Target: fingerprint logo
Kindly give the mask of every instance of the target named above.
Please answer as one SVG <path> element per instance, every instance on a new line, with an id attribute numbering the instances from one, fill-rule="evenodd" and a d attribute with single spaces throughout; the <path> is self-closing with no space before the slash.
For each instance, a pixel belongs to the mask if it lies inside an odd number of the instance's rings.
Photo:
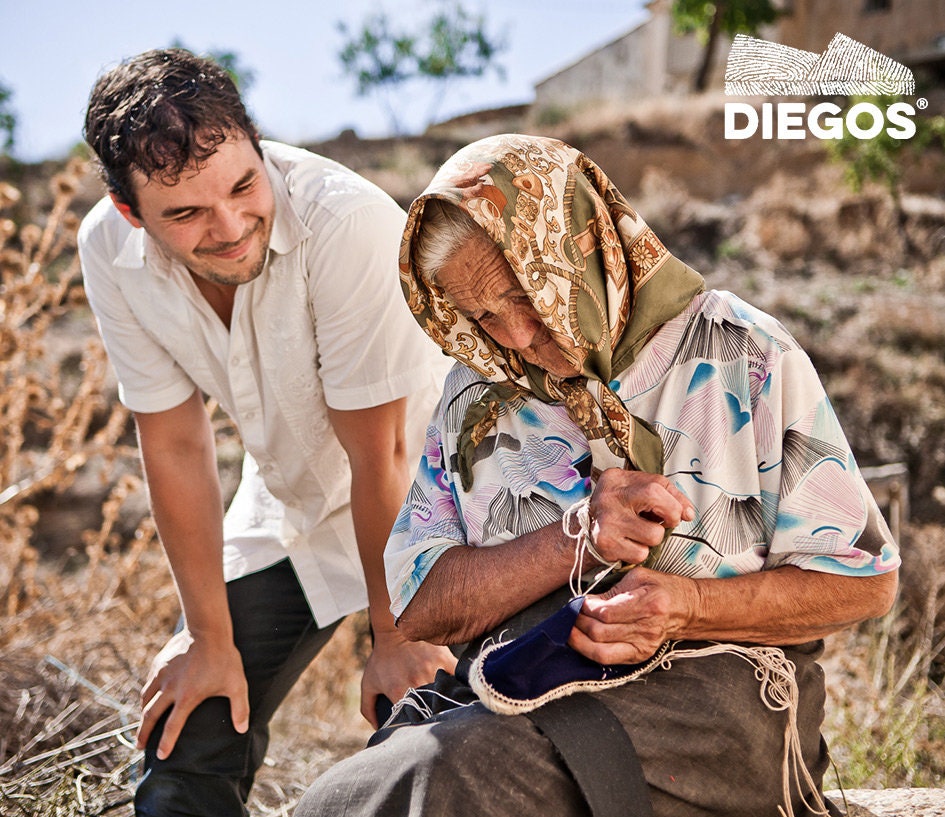
<path id="1" fill-rule="evenodd" d="M 822 54 L 802 50 L 740 34 L 736 36 L 728 58 L 725 76 L 725 95 L 911 95 L 915 93 L 914 75 L 908 68 L 871 48 L 838 32 Z"/>

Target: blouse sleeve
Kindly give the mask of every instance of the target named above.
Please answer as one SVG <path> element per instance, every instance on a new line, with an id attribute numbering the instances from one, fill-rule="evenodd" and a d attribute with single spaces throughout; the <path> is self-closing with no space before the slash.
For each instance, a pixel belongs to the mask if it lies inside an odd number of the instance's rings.
<path id="1" fill-rule="evenodd" d="M 801 349 L 793 349 L 781 355 L 777 366 L 769 371 L 754 414 L 768 414 L 774 428 L 781 427 L 780 452 L 760 452 L 759 467 L 765 494 L 777 500 L 766 504 L 775 510 L 774 529 L 765 564 L 765 570 L 787 564 L 828 573 L 866 576 L 892 571 L 901 564 L 897 546 L 856 463 L 842 428 L 809 358 Z"/>
<path id="2" fill-rule="evenodd" d="M 438 558 L 450 547 L 467 544 L 466 532 L 459 513 L 451 479 L 447 470 L 442 439 L 442 415 L 439 411 L 428 428 L 424 450 L 413 484 L 393 528 L 385 550 L 385 566 L 393 616 L 397 619 L 402 614 Z"/>

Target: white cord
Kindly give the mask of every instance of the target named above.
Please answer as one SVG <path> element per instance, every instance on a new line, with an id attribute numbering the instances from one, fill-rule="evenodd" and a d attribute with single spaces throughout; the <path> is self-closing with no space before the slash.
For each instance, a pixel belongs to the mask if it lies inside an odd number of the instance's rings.
<path id="1" fill-rule="evenodd" d="M 569 579 L 569 586 L 573 597 L 589 593 L 608 573 L 622 566 L 620 562 L 609 562 L 600 555 L 593 546 L 591 529 L 592 525 L 589 505 L 591 497 L 587 497 L 574 504 L 565 511 L 562 521 L 562 528 L 568 538 L 575 540 L 575 555 Z M 581 578 L 585 571 L 584 563 L 586 554 L 606 566 L 595 575 L 589 587 L 582 591 L 581 586 Z M 575 522 L 577 526 L 577 532 L 571 532 Z"/>
<path id="2" fill-rule="evenodd" d="M 453 699 L 446 695 L 430 688 L 411 688 L 406 691 L 403 697 L 394 704 L 390 716 L 380 728 L 387 728 L 405 708 L 415 709 L 425 720 L 434 717 L 433 707 L 422 698 L 425 693 L 453 704 L 458 708 L 471 705 Z"/>

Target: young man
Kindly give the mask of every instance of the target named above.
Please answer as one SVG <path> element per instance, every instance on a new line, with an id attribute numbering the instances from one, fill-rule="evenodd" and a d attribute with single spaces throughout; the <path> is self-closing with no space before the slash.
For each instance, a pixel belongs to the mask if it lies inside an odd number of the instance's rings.
<path id="1" fill-rule="evenodd" d="M 120 383 L 120 398 L 134 413 L 153 512 L 182 602 L 185 622 L 155 659 L 145 688 L 138 745 L 145 749 L 145 773 L 136 794 L 136 810 L 143 815 L 245 815 L 245 800 L 268 743 L 268 721 L 298 676 L 330 636 L 339 618 L 368 605 L 375 643 L 362 683 L 362 712 L 374 723 L 378 695 L 397 700 L 407 688 L 431 680 L 437 668 L 455 666 L 448 649 L 406 643 L 394 629 L 383 575 L 382 550 L 406 490 L 446 363 L 415 324 L 400 295 L 396 264 L 405 215 L 389 197 L 367 181 L 328 159 L 282 144 L 261 141 L 226 71 L 181 49 L 142 53 L 100 77 L 92 92 L 85 122 L 85 138 L 99 157 L 109 193 L 84 220 L 78 240 L 87 293 Z M 224 517 L 211 428 L 201 393 L 213 396 L 235 421 L 246 450 L 241 485 Z"/>

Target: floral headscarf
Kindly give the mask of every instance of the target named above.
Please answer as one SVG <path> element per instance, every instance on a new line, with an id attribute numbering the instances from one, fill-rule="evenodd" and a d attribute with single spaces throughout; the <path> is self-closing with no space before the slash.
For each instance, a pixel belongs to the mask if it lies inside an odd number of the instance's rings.
<path id="1" fill-rule="evenodd" d="M 703 277 L 671 255 L 601 170 L 581 152 L 557 140 L 543 137 L 508 134 L 480 140 L 460 150 L 439 170 L 425 192 L 411 204 L 400 255 L 400 275 L 408 305 L 423 329 L 445 352 L 496 383 L 467 413 L 459 441 L 461 479 L 466 490 L 471 484 L 472 452 L 493 426 L 502 402 L 528 391 L 546 402 L 560 401 L 589 440 L 594 471 L 623 466 L 661 474 L 664 460 L 660 437 L 647 422 L 630 414 L 608 384 L 631 364 L 654 330 L 681 312 L 704 287 Z M 436 197 L 464 210 L 500 247 L 527 296 L 558 345 L 583 358 L 582 376 L 561 379 L 522 359 L 516 351 L 501 347 L 475 323 L 458 312 L 440 287 L 425 281 L 414 266 L 413 245 L 426 202 Z"/>

